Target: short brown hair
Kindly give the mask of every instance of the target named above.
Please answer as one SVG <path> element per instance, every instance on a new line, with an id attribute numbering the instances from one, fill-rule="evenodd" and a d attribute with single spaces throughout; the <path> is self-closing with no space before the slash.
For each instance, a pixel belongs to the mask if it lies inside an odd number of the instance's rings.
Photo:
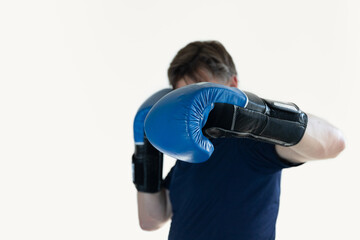
<path id="1" fill-rule="evenodd" d="M 168 71 L 168 76 L 170 84 L 175 88 L 177 82 L 186 76 L 195 82 L 201 82 L 202 78 L 201 71 L 205 71 L 220 80 L 226 82 L 233 76 L 237 76 L 237 72 L 231 56 L 220 42 L 216 41 L 196 41 L 188 44 L 178 52 L 170 64 Z"/>

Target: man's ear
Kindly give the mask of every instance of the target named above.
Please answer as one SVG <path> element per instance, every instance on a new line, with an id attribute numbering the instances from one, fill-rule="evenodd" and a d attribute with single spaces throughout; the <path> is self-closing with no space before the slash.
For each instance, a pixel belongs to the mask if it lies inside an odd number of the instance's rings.
<path id="1" fill-rule="evenodd" d="M 231 77 L 229 82 L 229 86 L 232 87 L 236 87 L 237 89 L 238 85 L 238 80 L 236 75 L 235 75 Z"/>

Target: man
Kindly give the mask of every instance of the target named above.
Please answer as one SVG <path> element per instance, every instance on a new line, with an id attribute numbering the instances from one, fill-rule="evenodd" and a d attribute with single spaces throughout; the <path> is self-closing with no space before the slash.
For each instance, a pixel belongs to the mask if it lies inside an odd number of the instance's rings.
<path id="1" fill-rule="evenodd" d="M 250 93 L 243 92 L 238 89 L 237 71 L 231 57 L 221 43 L 212 40 L 204 42 L 192 42 L 179 51 L 171 63 L 168 72 L 169 82 L 175 90 L 162 92 L 146 102 L 147 110 L 142 113 L 143 117 L 139 124 L 140 134 L 143 134 L 143 125 L 144 121 L 146 134 L 142 142 L 147 146 L 146 150 L 139 150 L 134 154 L 133 161 L 135 172 L 134 182 L 138 190 L 138 208 L 140 227 L 145 230 L 156 230 L 171 218 L 172 222 L 168 239 L 257 239 L 275 239 L 275 227 L 279 206 L 281 169 L 298 166 L 310 160 L 334 158 L 344 149 L 345 143 L 341 132 L 324 120 L 309 114 L 305 114 L 293 104 L 288 105 L 262 99 Z M 162 153 L 151 146 L 147 139 L 156 147 L 163 152 L 179 159 L 163 182 L 161 178 Z M 192 112 L 185 112 L 193 107 L 194 102 L 200 102 L 201 111 L 197 112 L 199 106 Z M 200 128 L 188 134 L 188 129 L 195 124 Z M 212 99 L 214 90 L 220 98 Z M 231 127 L 225 126 L 225 122 L 230 122 Z M 205 102 L 210 102 L 210 106 L 203 106 Z M 195 115 L 193 121 L 187 118 Z M 192 134 L 199 134 L 199 140 Z M 261 131 L 257 130 L 260 121 Z M 199 85 L 199 82 L 211 82 Z"/>

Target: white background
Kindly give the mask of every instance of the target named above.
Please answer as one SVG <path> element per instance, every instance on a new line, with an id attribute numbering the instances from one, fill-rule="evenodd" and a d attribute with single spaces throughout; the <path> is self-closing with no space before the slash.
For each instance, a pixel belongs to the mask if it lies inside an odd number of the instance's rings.
<path id="1" fill-rule="evenodd" d="M 168 66 L 177 51 L 191 41 L 215 39 L 221 41 L 232 55 L 239 72 L 240 88 L 267 98 L 295 102 L 304 110 L 324 118 L 344 131 L 347 141 L 347 149 L 336 159 L 309 163 L 301 167 L 284 171 L 280 210 L 277 227 L 277 240 L 328 239 L 360 239 L 360 215 L 359 198 L 360 168 L 358 153 L 359 117 L 360 23 L 360 5 L 358 0 L 306 0 L 300 1 L 278 0 L 230 1 L 100 0 L 88 1 L 84 0 L 12 1 L 2 0 L 0 7 L 0 239 L 166 239 L 169 224 L 157 232 L 143 232 L 137 225 L 136 190 L 131 181 L 131 157 L 133 150 L 132 122 L 138 107 L 153 92 L 168 86 L 166 72 Z M 165 173 L 173 163 L 173 159 L 166 159 Z"/>

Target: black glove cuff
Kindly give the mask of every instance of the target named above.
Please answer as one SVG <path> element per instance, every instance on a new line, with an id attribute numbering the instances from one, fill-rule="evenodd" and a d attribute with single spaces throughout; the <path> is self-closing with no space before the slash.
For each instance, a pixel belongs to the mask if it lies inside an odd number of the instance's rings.
<path id="1" fill-rule="evenodd" d="M 163 158 L 163 154 L 157 150 L 145 139 L 144 144 L 135 146 L 135 152 L 132 157 L 133 181 L 138 191 L 143 192 L 151 193 L 155 193 L 160 191 L 162 186 L 162 180 Z"/>
<path id="2" fill-rule="evenodd" d="M 284 146 L 292 146 L 298 143 L 302 138 L 305 132 L 307 124 L 307 115 L 303 112 L 294 104 L 288 104 L 257 98 L 253 99 L 250 99 L 248 106 L 244 108 L 225 103 L 215 103 L 213 109 L 210 113 L 207 121 L 202 130 L 204 135 L 209 138 L 232 137 L 244 137 L 253 138 L 267 142 Z M 253 95 L 248 94 L 253 98 Z"/>

